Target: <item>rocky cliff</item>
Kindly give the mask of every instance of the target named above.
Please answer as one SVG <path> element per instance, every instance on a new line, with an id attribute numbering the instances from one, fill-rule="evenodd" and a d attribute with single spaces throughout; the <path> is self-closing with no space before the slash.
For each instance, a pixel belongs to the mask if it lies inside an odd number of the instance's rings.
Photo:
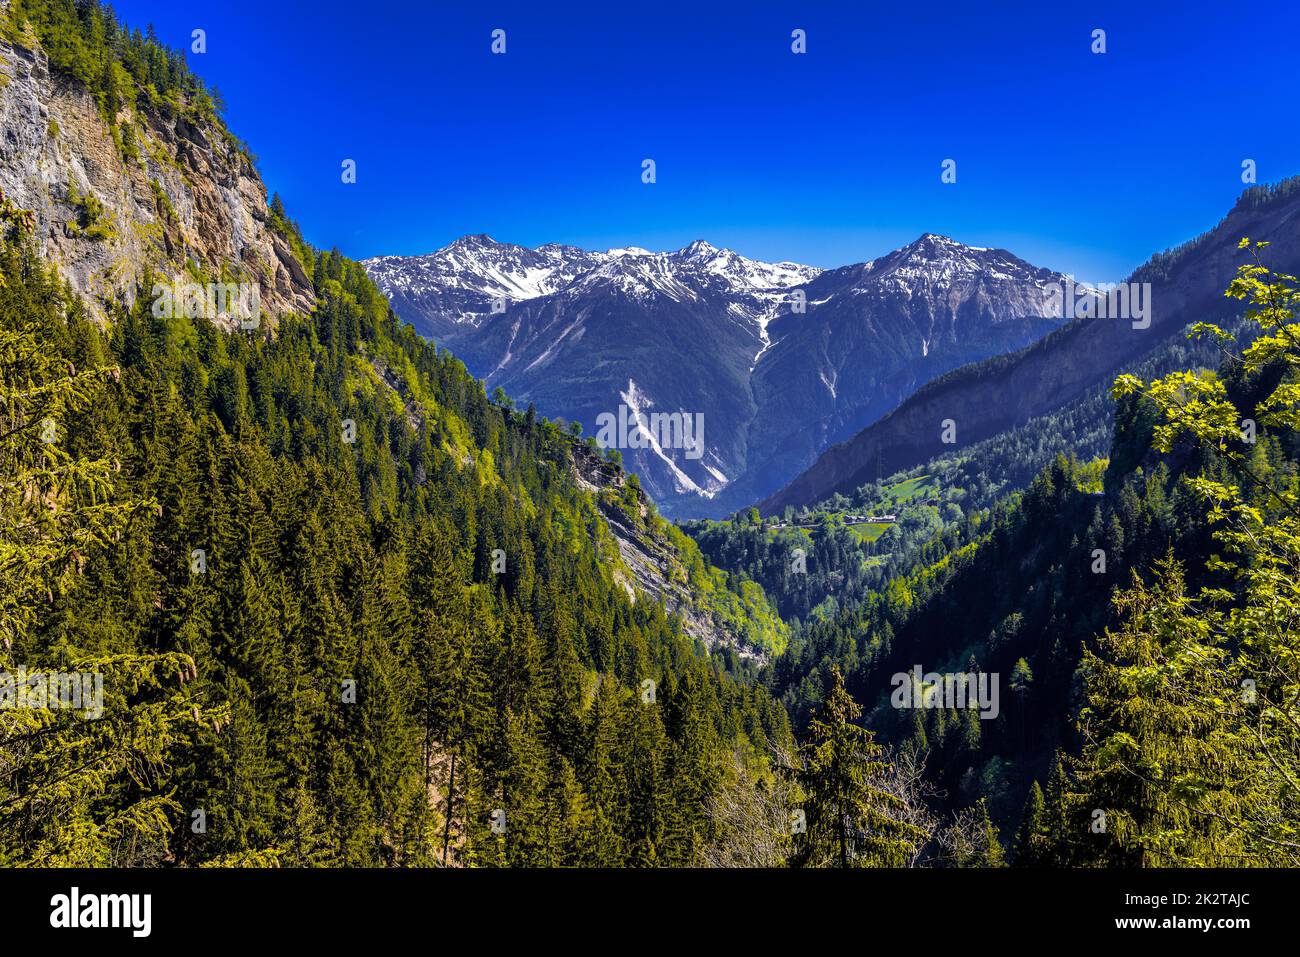
<path id="1" fill-rule="evenodd" d="M 135 299 L 146 272 L 152 270 L 156 281 L 214 281 L 256 283 L 264 316 L 308 310 L 315 304 L 309 277 L 286 240 L 271 228 L 265 188 L 246 150 L 227 131 L 131 108 L 122 109 L 110 123 L 86 87 L 54 66 L 31 31 L 0 41 L 0 192 L 10 204 L 32 213 L 41 248 L 96 317 L 104 318 L 106 302 Z"/>
<path id="2" fill-rule="evenodd" d="M 733 592 L 717 569 L 707 568 L 697 546 L 683 535 L 674 536 L 668 523 L 655 519 L 652 505 L 638 485 L 630 484 L 628 474 L 580 441 L 573 444 L 573 475 L 579 486 L 591 493 L 617 552 L 610 551 L 604 556 L 617 580 L 634 602 L 645 597 L 662 604 L 668 614 L 679 616 L 684 633 L 711 649 L 730 647 L 740 658 L 766 663 L 771 652 L 784 646 L 788 629 L 780 622 L 755 584 Z"/>

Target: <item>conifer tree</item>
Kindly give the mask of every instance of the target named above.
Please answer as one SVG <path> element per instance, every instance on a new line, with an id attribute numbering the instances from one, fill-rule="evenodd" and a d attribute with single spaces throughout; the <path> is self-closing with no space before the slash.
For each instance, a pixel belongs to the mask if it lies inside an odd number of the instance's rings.
<path id="1" fill-rule="evenodd" d="M 1233 335 L 1212 323 L 1197 323 L 1191 335 L 1211 338 L 1229 353 L 1220 375 L 1177 371 L 1147 384 L 1134 375 L 1120 376 L 1113 391 L 1118 398 L 1139 397 L 1157 411 L 1152 446 L 1165 455 L 1190 444 L 1196 455 L 1185 477 L 1222 549 L 1206 566 L 1223 583 L 1187 596 L 1183 568 L 1167 559 L 1153 588 L 1137 582 L 1128 594 L 1127 622 L 1102 649 L 1092 693 L 1097 731 L 1084 757 L 1082 781 L 1092 795 L 1120 802 L 1118 845 L 1140 863 L 1300 862 L 1300 685 L 1300 601 L 1293 586 L 1300 563 L 1300 497 L 1293 469 L 1274 469 L 1268 447 L 1273 441 L 1293 443 L 1300 430 L 1300 280 L 1263 266 L 1264 244 L 1243 239 L 1239 247 L 1253 255 L 1227 289 L 1227 296 L 1248 303 L 1246 314 L 1262 331 L 1238 356 Z M 1247 439 L 1247 421 L 1264 431 L 1262 441 Z M 1131 777 L 1122 785 L 1115 777 L 1120 768 Z M 1158 636 L 1154 648 L 1143 628 Z"/>
<path id="2" fill-rule="evenodd" d="M 976 844 L 970 858 L 964 862 L 966 866 L 988 868 L 1004 867 L 1004 852 L 995 827 L 989 815 L 985 798 L 981 798 L 976 804 L 975 830 Z"/>
<path id="3" fill-rule="evenodd" d="M 1045 822 L 1046 812 L 1044 794 L 1036 779 L 1031 786 L 1017 833 L 1014 848 L 1014 865 L 1021 867 L 1038 867 L 1046 863 L 1046 852 L 1044 846 L 1048 839 L 1045 830 Z"/>
<path id="4" fill-rule="evenodd" d="M 881 746 L 874 742 L 872 733 L 854 724 L 862 709 L 848 694 L 838 666 L 831 667 L 831 686 L 823 704 L 810 722 L 808 743 L 802 747 L 803 767 L 799 777 L 806 795 L 805 818 L 807 831 L 799 837 L 794 862 L 798 866 L 900 866 L 924 835 L 914 826 L 899 819 L 901 800 L 881 786 L 886 767 Z"/>
<path id="5" fill-rule="evenodd" d="M 108 368 L 79 370 L 42 347 L 40 322 L 19 329 L 0 325 L 0 668 L 7 707 L 0 709 L 0 863 L 88 866 L 156 862 L 168 854 L 167 836 L 181 808 L 157 786 L 178 744 L 201 716 L 183 688 L 196 671 L 192 658 L 177 652 L 139 654 L 117 649 L 87 648 L 65 641 L 51 648 L 38 613 L 77 585 L 87 562 L 118 538 L 132 519 L 153 508 L 150 500 L 119 500 L 115 488 L 116 463 L 73 453 L 67 446 L 70 422 L 88 408 L 118 371 Z M 67 676 L 92 695 L 74 710 L 54 707 L 48 697 L 24 708 L 16 698 L 20 690 L 19 664 L 49 692 L 52 680 Z M 10 245 L 0 266 L 0 296 L 10 296 L 23 275 L 40 277 L 44 268 Z"/>
<path id="6" fill-rule="evenodd" d="M 1103 636 L 1100 656 L 1085 648 L 1084 665 L 1089 704 L 1080 717 L 1086 745 L 1075 769 L 1081 799 L 1105 814 L 1105 832 L 1095 832 L 1095 858 L 1104 863 L 1126 866 L 1168 866 L 1178 862 L 1226 860 L 1231 851 L 1217 822 L 1222 814 L 1232 814 L 1237 779 L 1245 772 L 1233 739 L 1218 709 L 1206 705 L 1226 692 L 1222 670 L 1227 656 L 1218 639 L 1218 616 L 1213 609 L 1198 608 L 1186 592 L 1182 568 L 1170 557 L 1157 564 L 1157 579 L 1148 587 L 1135 572 L 1132 587 L 1114 598 L 1123 626 Z"/>

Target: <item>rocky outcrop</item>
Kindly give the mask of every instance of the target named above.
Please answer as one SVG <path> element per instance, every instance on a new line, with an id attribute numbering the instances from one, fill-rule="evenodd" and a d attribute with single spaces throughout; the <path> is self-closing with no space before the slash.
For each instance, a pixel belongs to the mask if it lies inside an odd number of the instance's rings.
<path id="1" fill-rule="evenodd" d="M 187 259 L 216 281 L 256 283 L 264 317 L 311 310 L 315 302 L 310 280 L 285 240 L 271 229 L 266 189 L 246 152 L 226 131 L 125 109 L 110 126 L 84 85 L 53 68 L 37 42 L 29 48 L 0 39 L 0 190 L 10 203 L 33 214 L 36 240 L 94 316 L 103 319 L 107 301 L 136 299 L 145 271 L 153 269 L 155 282 L 181 278 Z"/>
<path id="2" fill-rule="evenodd" d="M 667 613 L 680 617 L 683 631 L 709 648 L 732 647 L 741 658 L 765 660 L 764 656 L 719 625 L 701 604 L 698 596 L 689 587 L 680 556 L 670 541 L 645 525 L 652 507 L 642 491 L 636 490 L 637 518 L 633 518 L 621 504 L 610 503 L 609 496 L 600 493 L 611 491 L 621 496 L 626 488 L 627 476 L 621 469 L 581 442 L 573 445 L 574 475 L 579 485 L 592 493 L 606 525 L 619 551 L 614 574 L 634 601 L 646 598 L 662 604 Z"/>

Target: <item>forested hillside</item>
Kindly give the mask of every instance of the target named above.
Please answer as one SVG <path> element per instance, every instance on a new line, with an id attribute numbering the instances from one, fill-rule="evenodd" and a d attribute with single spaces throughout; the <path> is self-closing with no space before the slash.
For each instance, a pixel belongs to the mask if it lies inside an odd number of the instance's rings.
<path id="1" fill-rule="evenodd" d="M 460 365 L 397 326 L 356 265 L 324 253 L 313 264 L 322 305 L 314 319 L 285 321 L 274 339 L 223 334 L 202 320 L 157 321 L 142 310 L 121 313 L 107 337 L 84 319 L 25 248 L 10 242 L 4 252 L 6 528 L 20 531 L 31 512 L 47 507 L 60 513 L 53 555 L 32 563 L 23 537 L 5 557 L 7 594 L 24 615 L 6 636 L 5 666 L 105 668 L 116 704 L 107 728 L 59 723 L 38 730 L 54 740 L 23 747 L 8 739 L 3 762 L 5 848 L 15 860 L 79 863 L 203 862 L 269 851 L 289 862 L 373 863 L 431 861 L 449 839 L 467 860 L 521 863 L 688 861 L 704 834 L 699 801 L 716 784 L 717 756 L 737 748 L 761 762 L 765 739 L 787 734 L 782 709 L 724 676 L 656 605 L 631 600 L 612 574 L 598 510 L 570 475 L 573 439 L 543 421 L 492 406 Z M 489 811 L 511 808 L 510 841 L 489 837 Z M 59 438 L 45 447 L 31 426 L 50 418 Z M 201 838 L 186 825 L 197 808 L 208 818 Z M 641 701 L 646 679 L 659 683 L 655 707 Z M 93 479 L 75 474 L 90 462 L 106 465 Z M 505 573 L 491 572 L 496 547 L 505 553 Z M 355 422 L 356 443 L 343 442 L 345 418 Z"/>
<path id="2" fill-rule="evenodd" d="M 1298 809 L 1295 663 L 1300 633 L 1295 604 L 1298 439 L 1293 375 L 1300 351 L 1295 278 L 1267 270 L 1268 243 L 1248 248 L 1228 295 L 1247 304 L 1254 337 L 1203 323 L 1190 335 L 1211 342 L 1223 358 L 1217 373 L 1195 368 L 1151 380 L 1125 373 L 1112 390 L 1117 409 L 1109 459 L 1085 467 L 1063 454 L 1025 489 L 962 518 L 907 554 L 903 567 L 878 586 L 857 589 L 796 629 L 788 653 L 773 663 L 766 678 L 802 728 L 840 678 L 882 738 L 923 762 L 937 802 L 951 811 L 991 818 L 1014 862 L 1058 865 L 1295 864 Z M 1001 677 L 1001 711 L 986 721 L 971 707 L 898 708 L 891 696 L 896 676 L 918 665 L 926 672 L 992 674 Z M 728 537 L 754 541 L 758 519 L 751 514 L 728 533 L 715 526 L 700 532 L 707 551 L 726 555 Z M 835 560 L 858 557 L 821 547 L 820 583 L 836 578 Z M 758 572 L 770 567 L 750 558 L 739 567 Z"/>
<path id="3" fill-rule="evenodd" d="M 807 508 L 786 507 L 780 517 L 763 518 L 752 508 L 727 521 L 682 523 L 712 563 L 760 583 L 787 619 L 829 614 L 842 605 L 862 600 L 866 593 L 911 570 L 939 537 L 948 551 L 958 547 L 987 517 L 985 513 L 1011 494 L 1024 490 L 1050 462 L 1063 455 L 1086 464 L 1079 483 L 1099 492 L 1114 433 L 1114 404 L 1109 385 L 1100 385 L 1058 410 L 1032 419 L 1023 425 L 862 486 Z M 1186 368 L 1215 368 L 1221 357 L 1219 345 L 1180 335 L 1128 369 L 1148 379 Z M 1242 346 L 1249 341 L 1253 324 L 1238 321 L 1231 326 Z M 792 558 L 801 547 L 807 556 L 803 573 L 792 571 Z M 893 516 L 893 522 L 858 521 L 873 516 Z"/>
<path id="4" fill-rule="evenodd" d="M 759 594 L 729 592 L 687 539 L 664 525 L 617 467 L 595 488 L 577 470 L 591 452 L 552 423 L 492 402 L 458 362 L 400 325 L 357 263 L 309 248 L 277 202 L 267 219 L 309 280 L 317 308 L 249 331 L 225 330 L 205 318 L 159 315 L 147 295 L 102 300 L 103 325 L 35 250 L 33 215 L 5 199 L 0 269 L 0 579 L 0 671 L 91 672 L 103 675 L 104 716 L 90 721 L 63 710 L 0 711 L 0 862 L 7 864 L 692 864 L 716 835 L 704 802 L 723 784 L 766 777 L 771 744 L 790 742 L 785 712 L 761 690 L 732 679 L 723 664 L 735 648 L 779 649 L 784 631 Z M 94 33 L 98 7 L 52 3 L 15 35 L 29 43 L 155 62 L 153 41 Z M 692 599 L 684 612 L 715 639 L 716 656 L 646 592 L 625 562 L 609 516 L 617 514 Z M 165 89 L 127 85 L 142 113 L 159 97 L 199 121 L 210 108 L 177 67 Z M 189 263 L 192 277 L 215 278 L 217 264 Z"/>

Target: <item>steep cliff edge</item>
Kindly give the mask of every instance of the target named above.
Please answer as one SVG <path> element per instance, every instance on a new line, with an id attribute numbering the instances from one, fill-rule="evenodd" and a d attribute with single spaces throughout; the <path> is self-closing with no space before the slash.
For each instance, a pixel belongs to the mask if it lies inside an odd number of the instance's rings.
<path id="1" fill-rule="evenodd" d="M 310 311 L 315 301 L 310 278 L 285 238 L 272 229 L 266 189 L 245 149 L 223 128 L 130 103 L 121 105 L 110 124 L 91 90 L 50 60 L 34 30 L 10 24 L 9 0 L 0 0 L 0 18 L 8 28 L 0 38 L 0 191 L 10 203 L 33 214 L 40 248 L 97 318 L 104 318 L 107 301 L 133 301 L 147 273 L 157 282 L 214 281 L 256 283 L 264 316 Z M 201 263 L 205 273 L 197 273 L 188 263 Z"/>
<path id="2" fill-rule="evenodd" d="M 612 567 L 615 579 L 635 602 L 640 594 L 662 604 L 668 613 L 679 616 L 684 632 L 710 649 L 730 648 L 741 658 L 764 662 L 784 649 L 790 630 L 771 607 L 759 584 L 738 578 L 731 579 L 705 561 L 696 543 L 671 523 L 659 517 L 638 483 L 601 453 L 578 441 L 572 446 L 573 476 L 581 488 L 591 492 L 614 547 L 606 548 L 602 558 Z M 608 543 L 597 540 L 597 548 L 604 548 Z"/>

